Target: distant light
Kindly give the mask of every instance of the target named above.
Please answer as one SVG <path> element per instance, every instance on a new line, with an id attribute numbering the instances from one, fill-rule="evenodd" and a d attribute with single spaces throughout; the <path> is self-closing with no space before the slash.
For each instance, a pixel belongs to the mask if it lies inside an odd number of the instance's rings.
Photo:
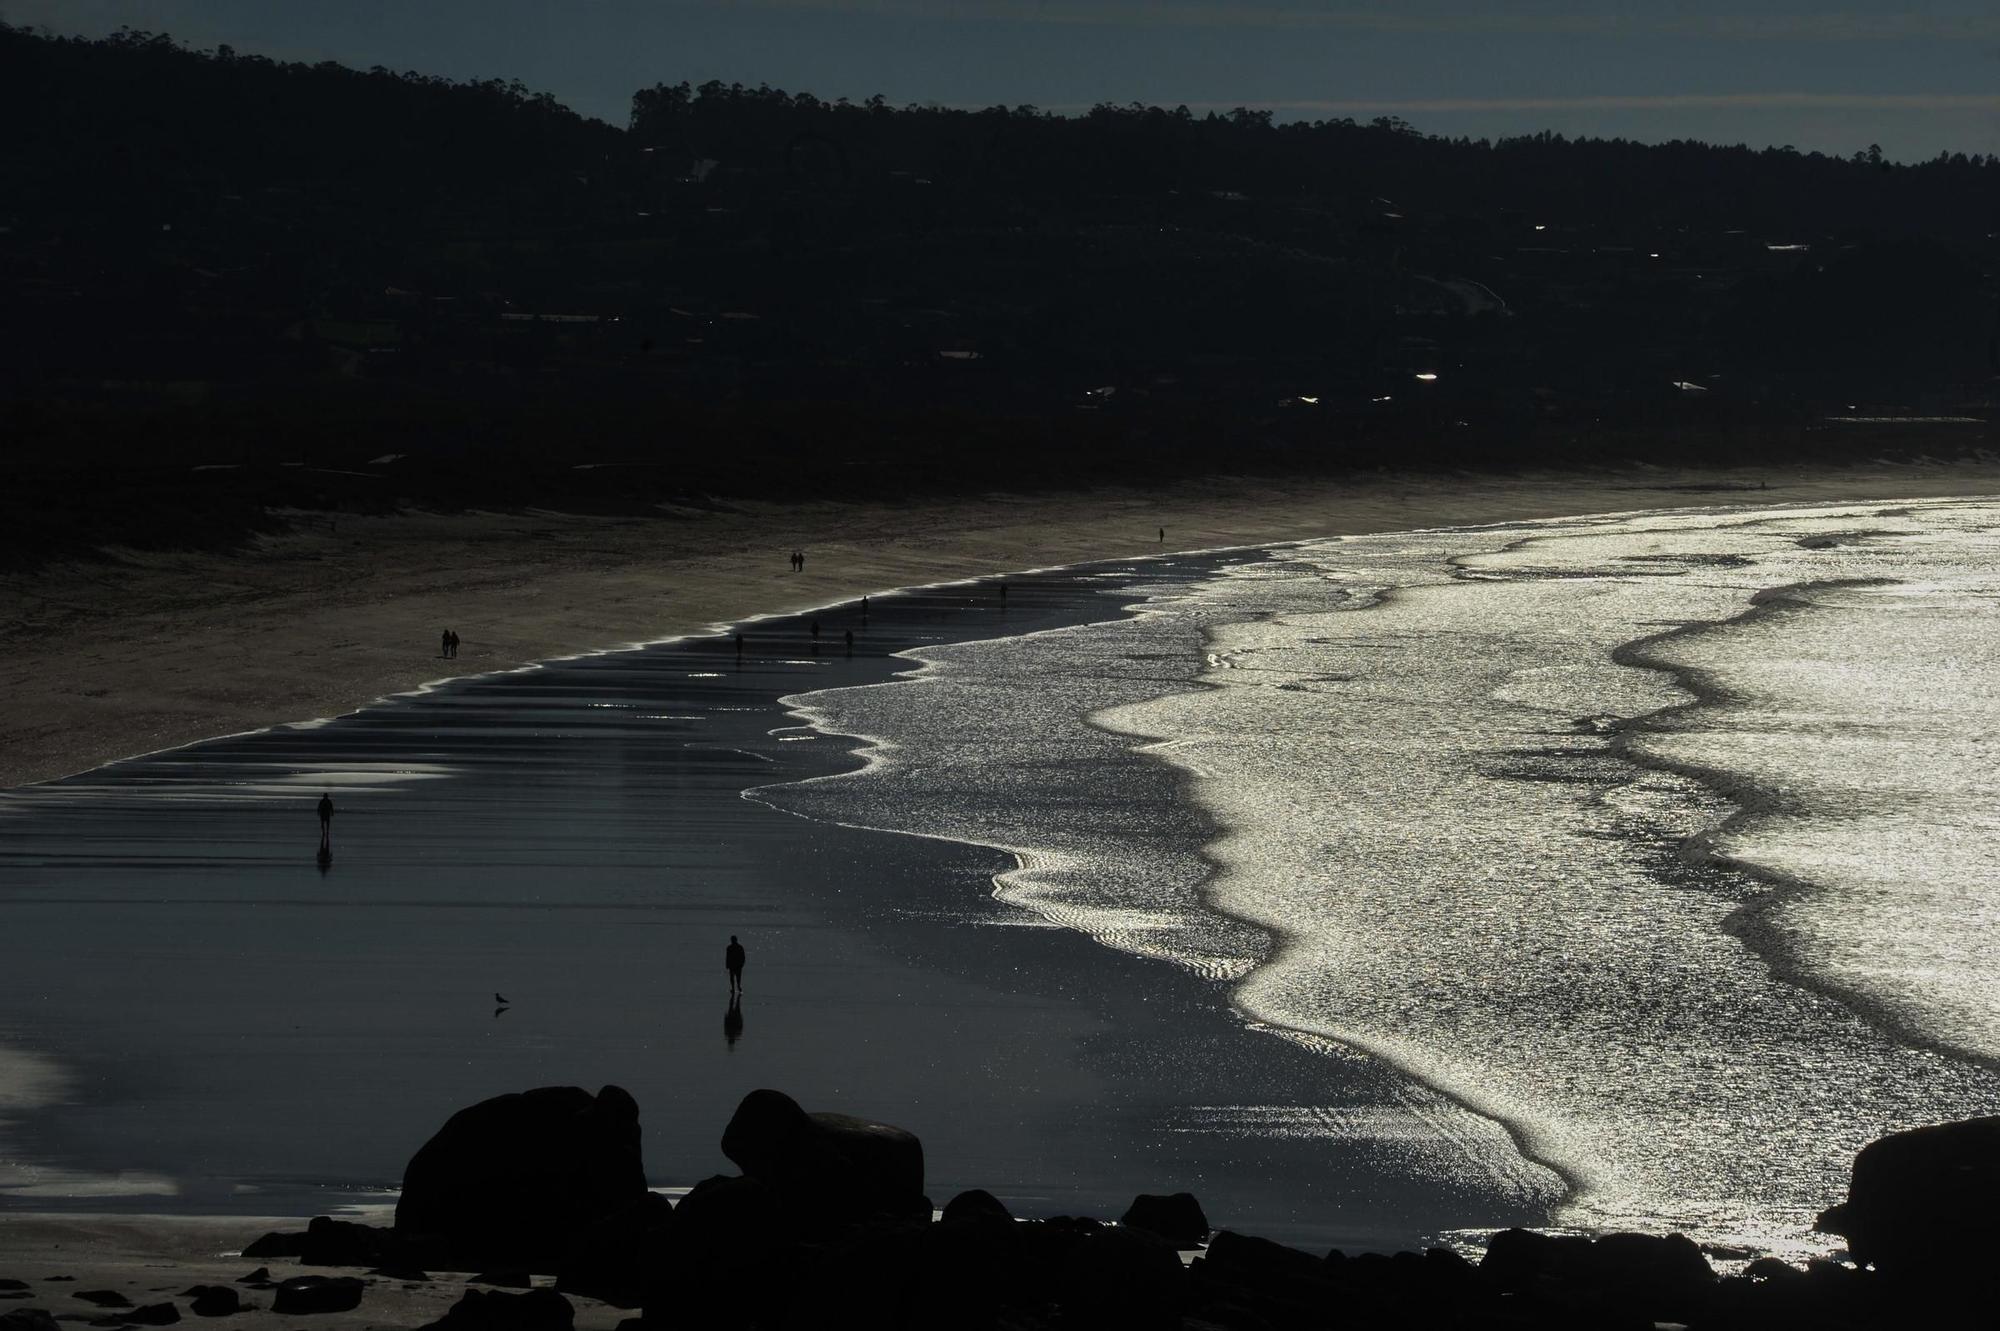
<path id="1" fill-rule="evenodd" d="M 1417 380 L 1425 382 L 1435 382 L 1439 377 L 1435 372 L 1419 372 L 1414 376 Z"/>
<path id="2" fill-rule="evenodd" d="M 1535 224 L 1534 229 L 1539 232 L 1547 229 L 1545 224 Z"/>
<path id="3" fill-rule="evenodd" d="M 1653 259 L 1657 259 L 1661 257 L 1660 253 L 1655 252 L 1650 254 L 1649 257 Z"/>
<path id="4" fill-rule="evenodd" d="M 1307 396 L 1301 395 L 1298 400 L 1308 405 L 1318 405 L 1320 401 L 1319 396 Z"/>
<path id="5" fill-rule="evenodd" d="M 1391 396 L 1387 395 L 1373 397 L 1370 401 L 1377 403 L 1388 402 L 1393 400 Z"/>
<path id="6" fill-rule="evenodd" d="M 1688 381 L 1674 381 L 1673 386 L 1679 391 L 1686 394 L 1704 394 L 1709 391 L 1706 387 L 1700 384 Z"/>

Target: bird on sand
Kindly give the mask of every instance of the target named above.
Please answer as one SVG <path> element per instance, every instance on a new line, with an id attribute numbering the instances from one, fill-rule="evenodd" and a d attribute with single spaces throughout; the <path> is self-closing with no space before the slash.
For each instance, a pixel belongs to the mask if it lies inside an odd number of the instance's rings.
<path id="1" fill-rule="evenodd" d="M 511 1002 L 505 996 L 495 991 L 494 999 L 497 1004 L 504 1006 Z"/>

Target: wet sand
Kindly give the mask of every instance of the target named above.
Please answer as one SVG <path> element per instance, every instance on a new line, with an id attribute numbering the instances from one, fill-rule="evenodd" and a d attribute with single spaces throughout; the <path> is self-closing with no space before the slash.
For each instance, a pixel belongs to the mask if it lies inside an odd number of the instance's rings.
<path id="1" fill-rule="evenodd" d="M 538 1083 L 624 1084 L 642 1104 L 652 1181 L 670 1185 L 733 1170 L 714 1145 L 738 1098 L 764 1084 L 808 1104 L 901 1122 L 925 1139 L 934 1197 L 985 1186 L 1023 1214 L 1116 1214 L 1140 1191 L 1195 1190 L 1217 1222 L 1325 1245 L 1403 1244 L 1444 1227 L 1530 1221 L 1541 1209 L 1481 1178 L 1475 1156 L 1411 1107 L 1411 1088 L 1376 1065 L 1245 1030 L 1211 987 L 1172 967 L 1123 956 L 992 900 L 992 876 L 1013 862 L 987 849 L 816 823 L 741 797 L 744 789 L 855 767 L 849 744 L 788 723 L 781 695 L 888 678 L 905 648 L 1115 617 L 1124 601 L 1091 569 L 1013 579 L 1004 610 L 990 586 L 932 589 L 821 611 L 818 653 L 803 618 L 754 624 L 741 665 L 728 638 L 696 640 L 461 682 L 318 725 L 213 741 L 0 796 L 0 903 L 16 961 L 0 978 L 0 1042 L 45 1069 L 40 1103 L 16 1095 L 0 1197 L 41 1208 L 307 1212 L 383 1199 L 423 1137 L 459 1106 Z M 731 933 L 750 948 L 744 996 L 733 1028 L 719 952 Z M 316 866 L 313 803 L 324 788 L 336 799 L 332 864 Z M 1146 580 L 1197 572 L 1207 561 L 1144 566 Z"/>
<path id="2" fill-rule="evenodd" d="M 426 682 L 673 635 L 904 586 L 1132 555 L 1177 550 L 1319 536 L 1684 504 L 1982 493 L 2000 489 L 2000 467 L 1885 465 L 1865 468 L 1690 472 L 1649 469 L 1506 477 L 1377 475 L 1334 481 L 1226 479 L 1160 490 L 1024 496 L 995 493 L 973 502 L 775 507 L 735 504 L 638 520 L 551 513 L 300 517 L 292 530 L 230 555 L 113 552 L 108 561 L 0 574 L 0 787 L 80 772 L 106 761 L 247 729 L 339 713 Z M 466 643 L 455 663 L 438 659 L 438 637 L 451 626 Z M 796 547 L 809 552 L 803 574 L 790 573 L 786 555 Z"/>

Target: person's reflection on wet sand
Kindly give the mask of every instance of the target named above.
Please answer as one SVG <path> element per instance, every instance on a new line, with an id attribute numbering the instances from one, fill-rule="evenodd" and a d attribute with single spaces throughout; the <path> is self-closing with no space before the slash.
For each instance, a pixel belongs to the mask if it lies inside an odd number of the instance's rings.
<path id="1" fill-rule="evenodd" d="M 323 843 L 319 848 L 316 855 L 316 860 L 318 868 L 323 877 L 330 872 L 333 861 L 333 854 L 329 845 Z"/>
<path id="2" fill-rule="evenodd" d="M 744 1025 L 740 995 L 732 995 L 723 1023 L 723 1031 L 728 1047 L 731 1052 L 742 1035 Z"/>

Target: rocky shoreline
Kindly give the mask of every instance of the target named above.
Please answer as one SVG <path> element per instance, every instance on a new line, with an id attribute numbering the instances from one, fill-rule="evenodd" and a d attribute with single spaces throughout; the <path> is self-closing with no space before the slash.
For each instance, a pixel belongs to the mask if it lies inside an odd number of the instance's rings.
<path id="1" fill-rule="evenodd" d="M 159 1325 L 259 1311 L 286 1317 L 362 1311 L 373 1290 L 463 1279 L 463 1295 L 425 1331 L 571 1331 L 580 1299 L 628 1311 L 619 1331 L 696 1327 L 773 1331 L 825 1327 L 1287 1331 L 1310 1328 L 1813 1328 L 1989 1326 L 2000 1282 L 1986 1254 L 2000 1235 L 2000 1116 L 1922 1128 L 1877 1140 L 1858 1156 L 1848 1198 L 1821 1215 L 1819 1229 L 1847 1239 L 1847 1258 L 1796 1265 L 1757 1257 L 1738 1274 L 1718 1274 L 1701 1248 L 1683 1235 L 1606 1234 L 1592 1238 L 1510 1229 L 1493 1234 L 1478 1262 L 1452 1250 L 1318 1255 L 1233 1231 L 1212 1231 L 1195 1196 L 1140 1194 L 1115 1224 L 1083 1216 L 1020 1221 L 986 1191 L 964 1191 L 937 1210 L 924 1192 L 923 1144 L 905 1129 L 839 1114 L 811 1113 L 773 1089 L 746 1095 L 722 1135 L 722 1151 L 743 1172 L 704 1179 L 675 1204 L 645 1186 L 636 1101 L 610 1085 L 596 1093 L 556 1086 L 487 1100 L 457 1113 L 410 1160 L 392 1227 L 316 1217 L 303 1232 L 270 1232 L 242 1249 L 242 1258 L 298 1268 L 355 1268 L 356 1274 L 276 1274 L 265 1264 L 225 1284 L 196 1284 L 163 1301 L 136 1302 L 117 1290 L 59 1291 L 93 1305 L 90 1314 L 33 1307 L 39 1291 L 23 1280 L 0 1278 L 0 1331 L 61 1331 L 64 1320 L 106 1329 Z"/>

